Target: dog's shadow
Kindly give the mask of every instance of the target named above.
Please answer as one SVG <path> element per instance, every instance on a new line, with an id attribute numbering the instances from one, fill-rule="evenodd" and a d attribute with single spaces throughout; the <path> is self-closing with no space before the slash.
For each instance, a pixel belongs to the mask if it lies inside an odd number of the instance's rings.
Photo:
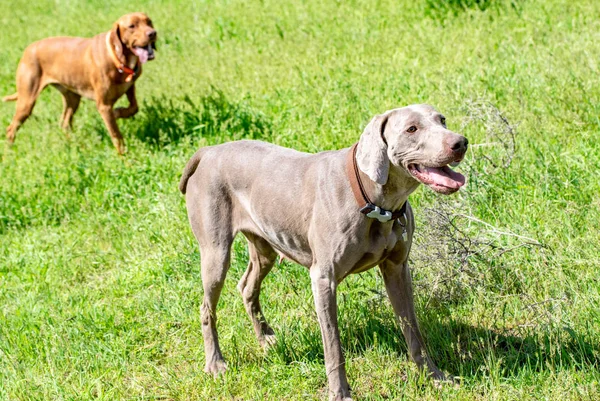
<path id="1" fill-rule="evenodd" d="M 444 25 L 456 18 L 464 20 L 468 20 L 478 13 L 485 13 L 485 18 L 491 21 L 506 13 L 515 13 L 521 15 L 523 4 L 523 0 L 513 0 L 509 2 L 498 0 L 427 0 L 421 4 L 423 15 L 442 25 Z"/>
<path id="2" fill-rule="evenodd" d="M 426 0 L 423 5 L 425 15 L 441 22 L 450 15 L 456 17 L 469 12 L 478 11 L 483 12 L 489 9 L 499 10 L 504 6 L 500 1 L 494 0 Z M 519 1 L 517 0 L 510 3 L 513 9 L 518 6 Z"/>
<path id="3" fill-rule="evenodd" d="M 429 353 L 437 365 L 443 370 L 468 380 L 487 375 L 493 370 L 503 377 L 516 377 L 521 370 L 540 371 L 552 365 L 577 369 L 583 365 L 600 366 L 600 347 L 587 340 L 586 336 L 566 328 L 552 331 L 543 329 L 536 331 L 530 329 L 525 335 L 514 334 L 507 330 L 478 327 L 452 320 L 440 322 L 437 314 L 420 316 L 420 325 Z M 344 306 L 344 301 L 340 302 L 339 326 L 342 346 L 347 355 L 362 355 L 370 350 L 377 349 L 407 358 L 407 348 L 404 338 L 387 299 L 375 300 L 371 297 L 373 304 L 358 308 L 350 302 Z M 304 360 L 323 361 L 323 351 L 318 324 L 311 328 L 300 324 L 291 324 L 282 337 L 277 332 L 278 342 L 272 351 L 280 361 L 287 363 Z"/>
<path id="4" fill-rule="evenodd" d="M 207 94 L 196 99 L 187 96 L 176 98 L 166 96 L 152 97 L 142 103 L 139 113 L 132 120 L 123 123 L 123 130 L 128 136 L 132 136 L 156 150 L 171 144 L 176 144 L 187 137 L 211 137 L 213 141 L 220 142 L 226 140 L 249 139 L 265 139 L 271 134 L 271 123 L 264 114 L 254 109 L 244 101 L 231 101 L 220 90 L 214 89 Z"/>
<path id="5" fill-rule="evenodd" d="M 428 348 L 439 367 L 453 374 L 468 378 L 487 376 L 494 370 L 501 377 L 514 377 L 524 370 L 536 372 L 548 369 L 548 366 L 577 368 L 583 365 L 596 366 L 600 363 L 600 346 L 592 343 L 582 334 L 568 328 L 552 329 L 541 327 L 524 329 L 522 333 L 505 329 L 491 329 L 484 327 L 479 327 L 451 320 L 445 323 L 423 320 L 424 334 L 428 340 Z"/>

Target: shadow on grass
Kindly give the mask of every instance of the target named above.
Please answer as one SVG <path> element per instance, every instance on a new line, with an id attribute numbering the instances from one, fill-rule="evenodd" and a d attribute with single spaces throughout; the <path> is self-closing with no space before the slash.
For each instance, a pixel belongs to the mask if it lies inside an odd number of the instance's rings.
<path id="1" fill-rule="evenodd" d="M 521 0 L 513 0 L 509 1 L 501 0 L 426 0 L 424 7 L 424 12 L 426 16 L 438 21 L 443 22 L 445 18 L 449 16 L 456 17 L 470 10 L 483 12 L 487 10 L 493 10 L 500 12 L 510 8 L 518 12 L 519 10 Z"/>
<path id="2" fill-rule="evenodd" d="M 142 104 L 140 112 L 136 117 L 129 128 L 129 133 L 154 148 L 161 148 L 169 144 L 174 144 L 189 136 L 214 137 L 224 140 L 253 139 L 261 139 L 269 136 L 271 132 L 271 123 L 264 114 L 252 108 L 245 101 L 237 102 L 230 101 L 220 90 L 213 89 L 210 93 L 195 100 L 188 96 L 181 98 L 174 98 L 166 96 L 154 97 Z"/>
<path id="3" fill-rule="evenodd" d="M 470 378 L 496 368 L 501 377 L 515 377 L 523 370 L 534 372 L 546 371 L 549 366 L 579 369 L 586 366 L 597 368 L 600 364 L 600 347 L 588 341 L 585 336 L 570 329 L 535 332 L 522 336 L 505 331 L 488 329 L 455 322 L 451 322 L 430 329 L 430 337 L 438 337 L 428 349 L 435 350 L 434 358 L 440 367 L 448 372 Z"/>
<path id="4" fill-rule="evenodd" d="M 441 323 L 435 318 L 424 317 L 420 323 L 427 346 L 435 363 L 443 370 L 451 374 L 471 379 L 493 370 L 503 377 L 514 377 L 524 370 L 535 372 L 546 370 L 548 366 L 580 369 L 586 367 L 596 369 L 600 366 L 600 346 L 587 340 L 586 336 L 569 329 L 550 331 L 539 331 L 523 336 L 452 321 Z M 391 306 L 382 304 L 377 307 L 358 308 L 353 306 L 340 308 L 339 324 L 342 347 L 348 355 L 361 355 L 370 350 L 376 349 L 406 355 L 407 349 L 403 335 L 393 316 L 389 313 Z M 287 364 L 299 361 L 323 361 L 323 350 L 317 321 L 312 327 L 303 326 L 299 323 L 293 323 L 288 328 L 287 333 L 276 333 L 279 341 L 274 348 L 274 358 Z"/>

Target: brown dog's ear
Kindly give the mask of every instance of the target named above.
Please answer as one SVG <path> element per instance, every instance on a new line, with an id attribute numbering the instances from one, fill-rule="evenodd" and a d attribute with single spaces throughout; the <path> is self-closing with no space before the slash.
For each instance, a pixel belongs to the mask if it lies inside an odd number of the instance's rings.
<path id="1" fill-rule="evenodd" d="M 390 114 L 376 115 L 369 123 L 361 135 L 357 149 L 356 161 L 358 166 L 361 171 L 368 175 L 370 179 L 383 186 L 388 180 L 390 162 L 387 153 L 387 143 L 384 136 L 385 128 Z"/>
<path id="2" fill-rule="evenodd" d="M 124 54 L 123 44 L 121 40 L 120 30 L 120 26 L 118 22 L 115 22 L 109 34 L 109 39 L 110 38 L 109 42 L 118 60 L 123 61 L 123 52 Z"/>

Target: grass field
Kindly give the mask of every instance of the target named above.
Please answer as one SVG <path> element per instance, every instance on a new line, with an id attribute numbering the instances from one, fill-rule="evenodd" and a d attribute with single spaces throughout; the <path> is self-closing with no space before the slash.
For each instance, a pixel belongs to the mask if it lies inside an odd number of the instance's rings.
<path id="1" fill-rule="evenodd" d="M 419 223 L 413 263 L 417 310 L 430 352 L 440 368 L 463 379 L 461 386 L 436 388 L 421 377 L 409 358 L 377 269 L 346 279 L 339 290 L 340 325 L 353 397 L 359 400 L 600 400 L 600 73 L 600 2 L 588 0 L 313 1 L 141 1 L 7 0 L 0 2 L 0 95 L 14 93 L 14 72 L 23 49 L 33 40 L 56 35 L 89 36 L 108 29 L 119 16 L 130 11 L 146 11 L 159 31 L 157 59 L 147 64 L 136 88 L 141 109 L 135 118 L 120 123 L 129 151 L 119 158 L 91 101 L 81 104 L 70 140 L 57 127 L 62 105 L 58 92 L 46 89 L 12 147 L 0 145 L 0 400 L 327 400 L 327 394 L 320 336 L 306 269 L 284 261 L 266 278 L 261 302 L 280 342 L 266 353 L 259 348 L 235 285 L 248 264 L 244 241 L 238 238 L 233 251 L 233 262 L 218 310 L 220 339 L 230 370 L 216 380 L 205 375 L 199 308 L 202 296 L 199 255 L 177 186 L 182 167 L 198 147 L 243 138 L 260 139 L 311 152 L 350 146 L 374 114 L 410 103 L 432 103 L 447 116 L 449 128 L 467 135 L 472 145 L 463 168 L 470 182 L 460 193 L 445 199 L 422 187 L 410 198 Z M 0 125 L 7 127 L 14 111 L 14 103 L 0 104 Z"/>

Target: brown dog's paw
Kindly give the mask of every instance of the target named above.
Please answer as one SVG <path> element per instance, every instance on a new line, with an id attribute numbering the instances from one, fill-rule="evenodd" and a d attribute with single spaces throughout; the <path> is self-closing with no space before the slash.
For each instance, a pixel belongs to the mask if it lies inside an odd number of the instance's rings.
<path id="1" fill-rule="evenodd" d="M 7 142 L 11 145 L 14 143 L 15 139 L 15 134 L 11 128 L 10 126 L 7 130 L 6 136 Z"/>

